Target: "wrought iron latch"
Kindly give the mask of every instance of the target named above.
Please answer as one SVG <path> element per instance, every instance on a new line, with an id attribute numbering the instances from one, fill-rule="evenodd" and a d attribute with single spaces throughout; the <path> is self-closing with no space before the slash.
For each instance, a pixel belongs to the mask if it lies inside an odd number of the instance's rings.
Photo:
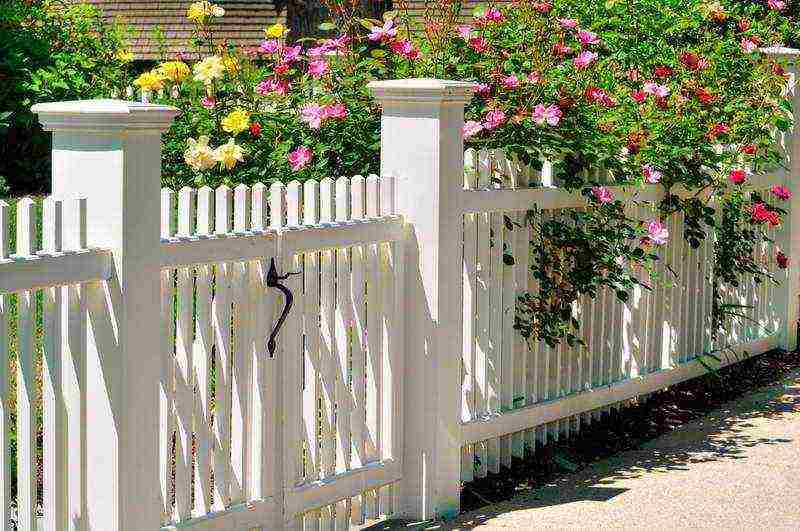
<path id="1" fill-rule="evenodd" d="M 285 295 L 285 303 L 284 308 L 273 329 L 268 339 L 267 346 L 270 356 L 273 356 L 276 349 L 276 338 L 288 315 L 293 305 L 293 295 L 291 291 L 279 281 L 288 279 L 290 276 L 300 274 L 300 272 L 290 272 L 284 275 L 278 275 L 274 258 L 272 258 L 266 278 L 266 286 L 280 290 Z"/>

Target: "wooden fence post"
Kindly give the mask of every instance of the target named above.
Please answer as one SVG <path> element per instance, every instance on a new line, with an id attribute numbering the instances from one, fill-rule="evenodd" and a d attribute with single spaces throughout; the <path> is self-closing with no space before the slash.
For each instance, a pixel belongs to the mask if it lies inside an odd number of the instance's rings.
<path id="1" fill-rule="evenodd" d="M 86 490 L 86 514 L 69 515 L 75 528 L 111 531 L 160 529 L 163 504 L 159 484 L 159 380 L 162 358 L 160 296 L 160 169 L 161 163 L 160 136 L 178 112 L 170 107 L 112 100 L 94 100 L 42 104 L 32 107 L 46 131 L 53 131 L 53 195 L 60 198 L 87 197 L 87 245 L 112 250 L 114 273 L 109 281 L 92 283 L 82 290 L 88 312 L 85 375 L 86 386 L 85 463 L 70 464 L 69 475 L 81 474 Z M 70 441 L 80 441 L 80 434 L 69 434 Z"/>
<path id="2" fill-rule="evenodd" d="M 397 208 L 409 223 L 409 241 L 406 247 L 406 331 L 405 340 L 403 476 L 400 499 L 402 515 L 420 519 L 451 516 L 459 512 L 461 428 L 460 424 L 462 324 L 463 319 L 461 278 L 463 230 L 460 202 L 464 171 L 462 133 L 464 107 L 474 92 L 474 84 L 430 79 L 405 79 L 370 83 L 370 88 L 383 107 L 381 131 L 381 173 L 397 177 Z"/>
<path id="3" fill-rule="evenodd" d="M 795 185 L 800 177 L 800 131 L 797 121 L 800 121 L 800 91 L 798 85 L 798 62 L 800 51 L 788 48 L 775 47 L 762 50 L 769 57 L 788 62 L 789 66 L 787 89 L 792 101 L 792 112 L 796 122 L 790 132 L 779 135 L 778 139 L 788 170 L 776 172 L 777 176 L 782 176 L 780 183 L 789 187 L 794 195 L 790 200 L 779 204 L 787 210 L 777 241 L 783 251 L 791 260 L 783 278 L 779 275 L 782 284 L 775 289 L 776 300 L 767 302 L 775 305 L 776 313 L 781 318 L 779 341 L 778 347 L 791 351 L 797 349 L 798 339 L 797 328 L 800 309 L 800 189 Z"/>

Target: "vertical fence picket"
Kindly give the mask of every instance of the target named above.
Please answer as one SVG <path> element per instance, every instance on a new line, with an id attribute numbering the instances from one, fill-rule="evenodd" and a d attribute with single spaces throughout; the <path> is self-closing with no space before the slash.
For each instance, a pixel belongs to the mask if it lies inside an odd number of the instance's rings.
<path id="1" fill-rule="evenodd" d="M 513 409 L 515 396 L 515 361 L 514 356 L 515 352 L 513 322 L 516 296 L 514 289 L 514 267 L 507 262 L 516 258 L 514 254 L 515 248 L 514 243 L 515 237 L 513 225 L 514 220 L 511 213 L 499 214 L 501 221 L 501 230 L 503 237 L 503 245 L 500 250 L 502 254 L 501 260 L 502 264 L 501 282 L 502 290 L 502 302 L 499 308 L 501 323 L 501 410 L 506 411 Z M 512 444 L 512 437 L 508 435 L 502 437 L 500 441 L 501 457 L 501 464 L 507 468 L 511 468 Z M 506 160 L 502 152 L 498 156 L 498 164 L 505 164 Z"/>
<path id="2" fill-rule="evenodd" d="M 336 444 L 335 469 L 338 474 L 350 469 L 352 401 L 350 379 L 350 353 L 348 331 L 353 314 L 349 292 L 351 270 L 350 249 L 340 248 L 335 251 L 335 301 L 334 324 L 336 363 Z M 341 224 L 350 220 L 350 180 L 346 177 L 341 177 L 335 181 L 335 221 Z M 344 499 L 336 505 L 337 514 L 345 511 L 346 503 Z"/>
<path id="3" fill-rule="evenodd" d="M 214 390 L 215 394 L 214 425 L 213 443 L 214 449 L 214 487 L 212 496 L 214 510 L 221 510 L 229 504 L 232 492 L 231 485 L 232 478 L 231 459 L 232 375 L 232 354 L 231 307 L 232 303 L 231 284 L 233 272 L 231 264 L 225 263 L 216 263 L 214 291 L 212 303 L 212 323 L 214 332 L 215 370 Z M 224 235 L 231 233 L 232 197 L 230 188 L 224 185 L 215 189 L 215 234 Z"/>
<path id="4" fill-rule="evenodd" d="M 337 422 L 336 397 L 336 381 L 338 362 L 338 356 L 336 351 L 334 314 L 336 301 L 335 252 L 331 250 L 323 250 L 320 254 L 320 306 L 321 344 L 321 386 L 323 398 L 323 434 L 320 461 L 322 477 L 330 477 L 336 473 L 336 426 Z M 330 223 L 334 221 L 335 198 L 334 181 L 328 177 L 320 180 L 320 223 Z M 321 529 L 329 529 L 332 524 L 329 508 L 322 508 L 320 519 Z"/>
<path id="5" fill-rule="evenodd" d="M 366 352 L 367 348 L 365 335 L 367 328 L 365 286 L 366 279 L 365 274 L 366 246 L 356 246 L 352 248 L 350 294 L 353 309 L 352 336 L 352 384 L 353 406 L 351 416 L 352 450 L 352 468 L 359 468 L 368 460 L 365 451 L 365 438 L 367 434 L 366 415 Z M 351 216 L 353 220 L 360 220 L 365 217 L 366 181 L 363 176 L 357 175 L 351 179 Z M 351 501 L 351 525 L 363 525 L 362 496 L 356 496 Z"/>
<path id="6" fill-rule="evenodd" d="M 177 276 L 176 367 L 176 393 L 175 397 L 176 417 L 176 457 L 175 486 L 176 510 L 179 521 L 190 518 L 192 510 L 190 488 L 192 480 L 192 464 L 193 424 L 192 419 L 194 382 L 192 381 L 193 361 L 193 298 L 194 292 L 192 267 L 178 268 Z M 178 237 L 192 236 L 196 214 L 196 190 L 189 188 L 184 188 L 179 191 L 178 204 Z"/>
<path id="7" fill-rule="evenodd" d="M 67 442 L 66 409 L 63 384 L 63 327 L 64 293 L 61 287 L 51 287 L 43 290 L 43 386 L 43 493 L 44 527 L 45 531 L 60 531 L 68 526 L 67 502 Z M 43 249 L 45 253 L 52 254 L 60 253 L 63 249 L 63 201 L 49 197 L 44 200 L 43 219 Z"/>
<path id="8" fill-rule="evenodd" d="M 490 241 L 490 213 L 480 213 L 475 215 L 476 221 L 476 292 L 475 296 L 477 309 L 475 341 L 475 386 L 474 395 L 476 413 L 480 415 L 489 413 L 489 398 L 490 386 L 489 377 L 491 368 L 489 363 L 491 308 L 490 284 L 491 280 Z M 477 189 L 486 189 L 489 185 L 489 177 L 486 150 L 482 150 L 475 155 L 477 167 Z M 476 477 L 485 477 L 488 470 L 488 450 L 486 441 L 475 444 Z"/>
<path id="9" fill-rule="evenodd" d="M 17 379 L 17 493 L 18 529 L 34 531 L 36 523 L 36 505 L 38 496 L 36 454 L 36 445 L 37 439 L 34 406 L 36 402 L 36 381 L 34 357 L 35 349 L 34 341 L 35 325 L 35 291 L 22 291 L 17 296 L 17 324 L 18 330 Z M 35 204 L 30 198 L 23 198 L 17 202 L 17 256 L 31 256 L 35 254 L 37 247 L 35 236 L 36 221 Z"/>
<path id="10" fill-rule="evenodd" d="M 462 283 L 463 287 L 463 335 L 464 343 L 462 355 L 462 403 L 461 418 L 462 422 L 467 422 L 477 417 L 476 402 L 477 385 L 476 378 L 476 333 L 477 249 L 477 229 L 476 214 L 463 214 L 463 231 L 464 235 Z M 465 445 L 462 449 L 462 481 L 468 482 L 473 480 L 474 462 L 474 451 L 471 445 Z M 476 174 L 474 168 L 474 150 L 468 150 L 465 154 L 465 189 L 476 189 Z"/>
<path id="11" fill-rule="evenodd" d="M 302 397 L 303 409 L 305 474 L 306 480 L 314 481 L 320 478 L 318 407 L 321 396 L 319 385 L 321 369 L 320 358 L 320 252 L 310 251 L 303 254 L 304 267 L 303 320 L 305 340 L 304 344 Z M 303 222 L 307 225 L 315 225 L 319 219 L 319 183 L 314 180 L 307 180 L 303 186 Z"/>
<path id="12" fill-rule="evenodd" d="M 173 474 L 173 440 L 175 423 L 175 335 L 174 296 L 175 270 L 170 268 L 161 271 L 161 315 L 164 325 L 162 329 L 161 374 L 159 385 L 160 398 L 159 463 L 160 492 L 162 501 L 162 518 L 165 523 L 174 521 L 172 497 L 174 491 Z M 164 187 L 161 192 L 161 240 L 171 238 L 175 232 L 172 218 L 177 206 L 175 192 Z"/>
<path id="13" fill-rule="evenodd" d="M 367 434 L 365 443 L 367 460 L 371 461 L 379 458 L 380 453 L 381 409 L 379 405 L 378 397 L 382 396 L 381 380 L 382 376 L 380 342 L 379 310 L 380 306 L 378 287 L 379 261 L 377 246 L 368 244 L 365 248 L 366 258 L 365 264 L 366 288 L 366 323 L 365 332 L 367 349 L 366 354 L 366 412 Z M 379 214 L 379 199 L 378 178 L 371 174 L 366 181 L 366 218 L 376 218 Z M 367 506 L 364 510 L 368 516 L 375 513 L 366 512 Z"/>
<path id="14" fill-rule="evenodd" d="M 247 261 L 231 264 L 232 276 L 231 286 L 232 302 L 232 330 L 231 405 L 231 503 L 236 504 L 246 500 L 249 471 L 248 460 L 250 432 L 250 383 L 252 372 L 250 352 L 252 340 L 251 334 L 253 312 L 248 291 L 250 272 L 250 265 Z M 233 190 L 233 233 L 243 235 L 249 231 L 249 219 L 251 212 L 251 200 L 250 187 L 241 183 Z"/>
<path id="15" fill-rule="evenodd" d="M 490 335 L 487 365 L 488 369 L 487 382 L 487 405 L 490 413 L 499 413 L 501 408 L 502 388 L 502 330 L 503 272 L 503 221 L 501 213 L 493 212 L 490 216 L 489 252 L 490 266 L 490 304 L 491 308 L 489 330 Z M 501 461 L 501 447 L 499 438 L 492 438 L 487 442 L 488 448 L 488 472 L 499 473 Z"/>

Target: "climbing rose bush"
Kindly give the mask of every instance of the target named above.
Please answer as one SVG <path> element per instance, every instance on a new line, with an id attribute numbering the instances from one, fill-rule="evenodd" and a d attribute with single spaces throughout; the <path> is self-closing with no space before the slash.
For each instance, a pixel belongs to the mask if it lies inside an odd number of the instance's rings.
<path id="1" fill-rule="evenodd" d="M 787 78 L 785 67 L 761 53 L 760 48 L 784 38 L 785 5 L 778 2 L 689 2 L 673 0 L 533 1 L 482 7 L 465 23 L 459 2 L 444 0 L 429 4 L 420 19 L 402 10 L 387 13 L 382 20 L 362 19 L 351 4 L 328 4 L 335 21 L 322 26 L 329 36 L 312 42 L 293 43 L 287 29 L 279 24 L 266 28 L 264 41 L 255 49 L 241 49 L 214 39 L 214 23 L 225 11 L 207 2 L 192 4 L 187 15 L 196 24 L 191 52 L 165 61 L 135 81 L 145 96 L 179 106 L 183 112 L 164 141 L 165 184 L 172 186 L 282 181 L 377 172 L 379 157 L 379 110 L 365 87 L 373 79 L 426 76 L 474 81 L 478 91 L 467 107 L 463 136 L 468 147 L 503 148 L 514 164 L 541 167 L 543 158 L 552 161 L 557 184 L 586 199 L 586 208 L 557 217 L 532 210 L 526 219 L 536 236 L 531 269 L 540 289 L 520 298 L 517 328 L 527 337 L 551 343 L 581 341 L 574 302 L 608 287 L 624 302 L 633 286 L 651 289 L 655 282 L 671 282 L 656 274 L 661 249 L 671 238 L 683 237 L 696 249 L 709 234 L 714 234 L 714 327 L 722 330 L 736 311 L 726 296 L 741 282 L 773 280 L 775 267 L 787 267 L 790 259 L 773 242 L 790 189 L 764 190 L 754 185 L 752 177 L 781 163 L 772 139 L 791 125 L 790 106 L 782 94 Z M 644 216 L 633 215 L 638 190 L 647 183 L 666 191 L 663 200 Z M 667 220 L 678 211 L 683 214 L 682 234 L 671 234 Z M 757 246 L 774 245 L 770 263 L 755 260 Z M 504 250 L 506 264 L 515 259 Z"/>

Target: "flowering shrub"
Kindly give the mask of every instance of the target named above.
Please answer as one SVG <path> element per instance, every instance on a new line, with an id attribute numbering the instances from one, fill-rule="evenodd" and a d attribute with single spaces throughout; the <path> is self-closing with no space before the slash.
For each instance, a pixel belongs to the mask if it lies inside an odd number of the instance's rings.
<path id="1" fill-rule="evenodd" d="M 286 28 L 277 24 L 266 29 L 263 44 L 247 51 L 214 40 L 213 23 L 225 10 L 207 2 L 193 3 L 186 14 L 196 25 L 192 51 L 139 76 L 135 85 L 152 98 L 158 93 L 184 111 L 167 137 L 164 150 L 166 184 L 173 186 L 301 179 L 372 172 L 378 170 L 379 112 L 365 88 L 370 79 L 418 76 L 432 76 L 478 82 L 478 93 L 467 108 L 463 136 L 474 147 L 501 147 L 518 162 L 538 166 L 543 158 L 555 161 L 555 175 L 562 187 L 587 197 L 587 209 L 556 218 L 532 211 L 526 221 L 537 226 L 532 272 L 539 282 L 539 292 L 521 297 L 518 328 L 525 336 L 554 343 L 579 341 L 579 321 L 572 315 L 574 303 L 582 296 L 594 297 L 601 286 L 610 287 L 624 301 L 634 284 L 649 289 L 656 278 L 654 264 L 670 237 L 664 220 L 675 212 L 684 212 L 683 235 L 695 249 L 711 230 L 715 232 L 714 324 L 723 329 L 733 307 L 725 300 L 726 286 L 736 286 L 746 273 L 759 282 L 771 277 L 770 265 L 754 261 L 754 250 L 780 223 L 781 209 L 773 205 L 792 194 L 788 189 L 760 190 L 750 184 L 750 175 L 778 165 L 772 134 L 789 129 L 791 118 L 781 92 L 786 82 L 785 68 L 761 55 L 758 48 L 784 36 L 786 5 L 776 1 L 753 3 L 690 2 L 674 0 L 530 1 L 481 8 L 467 24 L 460 17 L 461 3 L 445 0 L 427 5 L 420 31 L 414 32 L 414 19 L 401 9 L 375 21 L 359 18 L 354 4 L 328 4 L 335 21 L 323 27 L 336 33 L 308 44 L 291 44 Z M 667 192 L 663 201 L 641 220 L 608 185 L 659 185 Z M 612 182 L 600 182 L 589 169 L 602 166 Z M 775 249 L 777 267 L 785 267 L 790 259 Z"/>

